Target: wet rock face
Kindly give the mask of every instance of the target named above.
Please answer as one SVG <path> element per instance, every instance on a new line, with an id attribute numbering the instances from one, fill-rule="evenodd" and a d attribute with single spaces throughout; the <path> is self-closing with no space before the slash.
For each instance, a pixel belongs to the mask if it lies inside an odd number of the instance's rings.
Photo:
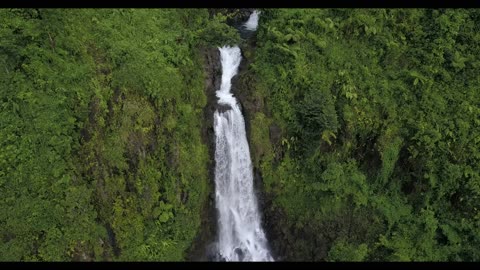
<path id="1" fill-rule="evenodd" d="M 255 32 L 247 30 L 243 27 L 244 23 L 248 20 L 251 14 L 255 9 L 251 8 L 242 8 L 238 9 L 229 8 L 225 9 L 209 9 L 209 13 L 212 18 L 216 14 L 220 13 L 225 16 L 227 16 L 226 24 L 237 29 L 240 35 L 243 39 L 247 39 L 251 37 Z"/>
<path id="2" fill-rule="evenodd" d="M 220 54 L 217 48 L 208 48 L 203 51 L 205 62 L 204 70 L 206 75 L 205 82 L 205 90 L 208 98 L 215 97 L 215 93 L 216 89 L 220 88 L 221 80 L 221 74 L 222 70 L 221 69 Z M 213 103 L 209 98 L 208 105 L 213 105 L 217 103 L 215 99 Z"/>
<path id="3" fill-rule="evenodd" d="M 242 39 L 247 40 L 251 39 L 255 35 L 256 31 L 249 30 L 244 27 L 244 25 L 248 20 L 254 9 L 243 9 L 243 10 L 239 12 L 239 14 L 232 19 L 231 25 L 237 29 Z M 243 53 L 242 52 L 242 57 L 244 57 Z"/>
<path id="4" fill-rule="evenodd" d="M 220 87 L 221 81 L 221 68 L 220 55 L 217 48 L 206 48 L 201 51 L 204 61 L 204 73 L 205 75 L 204 90 L 207 97 L 207 104 L 204 108 L 203 113 L 202 138 L 202 142 L 207 145 L 210 163 L 208 167 L 209 179 L 209 196 L 203 208 L 201 228 L 200 232 L 188 253 L 187 261 L 220 261 L 221 259 L 215 252 L 214 243 L 216 239 L 217 214 L 215 206 L 214 185 L 214 173 L 215 163 L 214 159 L 215 147 L 215 137 L 213 125 L 213 115 L 218 106 L 217 98 L 214 92 Z"/>
<path id="5" fill-rule="evenodd" d="M 238 255 L 239 261 L 243 261 L 243 260 L 245 256 L 244 251 L 242 249 L 238 248 L 236 248 L 235 251 L 236 254 Z"/>
<path id="6" fill-rule="evenodd" d="M 217 98 L 215 93 L 216 89 L 220 89 L 221 79 L 221 67 L 220 56 L 219 52 L 217 48 L 208 48 L 203 51 L 205 61 L 204 66 L 204 70 L 206 75 L 205 80 L 205 93 L 207 97 L 207 104 L 204 110 L 204 116 L 203 135 L 204 143 L 208 145 L 210 159 L 213 161 L 214 159 L 214 142 L 215 142 L 213 126 L 213 115 L 218 106 Z M 213 183 L 213 169 L 210 168 L 211 173 L 210 174 Z"/>
<path id="7" fill-rule="evenodd" d="M 231 17 L 227 20 L 227 24 L 237 28 L 247 21 L 250 15 L 254 10 L 255 9 L 249 8 L 242 8 L 238 9 L 228 9 L 229 14 Z"/>
<path id="8" fill-rule="evenodd" d="M 225 258 L 223 258 L 217 250 L 217 247 L 214 242 L 206 247 L 206 260 L 208 261 L 219 262 L 226 261 Z"/>

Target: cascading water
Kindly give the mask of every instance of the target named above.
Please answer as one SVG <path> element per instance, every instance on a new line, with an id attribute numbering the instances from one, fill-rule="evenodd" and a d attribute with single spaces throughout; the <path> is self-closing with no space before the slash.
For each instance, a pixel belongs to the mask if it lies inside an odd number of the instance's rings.
<path id="1" fill-rule="evenodd" d="M 216 162 L 215 174 L 216 196 L 216 203 L 219 215 L 219 232 L 218 251 L 222 257 L 228 261 L 268 261 L 272 260 L 268 250 L 266 238 L 261 226 L 260 216 L 253 188 L 253 175 L 248 142 L 247 141 L 244 120 L 237 101 L 230 92 L 231 84 L 231 78 L 236 74 L 241 58 L 240 49 L 236 46 L 220 48 L 222 67 L 223 68 L 221 87 L 216 93 L 221 105 L 226 105 L 231 108 L 223 112 L 215 111 L 214 116 L 214 125 L 216 140 L 215 158 Z"/>
<path id="2" fill-rule="evenodd" d="M 248 20 L 244 25 L 244 27 L 248 30 L 252 31 L 256 30 L 256 29 L 258 25 L 258 21 L 260 12 L 256 10 L 254 11 L 253 11 Z"/>
<path id="3" fill-rule="evenodd" d="M 241 53 L 238 46 L 230 47 L 226 46 L 220 49 L 222 70 L 221 88 L 216 92 L 219 104 L 229 108 L 224 111 L 216 111 L 214 115 L 215 145 L 216 143 L 215 156 L 216 165 L 215 169 L 216 203 L 218 211 L 218 240 L 217 247 L 219 255 L 227 261 L 273 261 L 267 246 L 267 240 L 261 225 L 261 221 L 253 186 L 253 175 L 248 142 L 247 143 L 244 119 L 236 99 L 230 92 L 231 86 L 231 79 L 236 75 L 241 59 Z"/>

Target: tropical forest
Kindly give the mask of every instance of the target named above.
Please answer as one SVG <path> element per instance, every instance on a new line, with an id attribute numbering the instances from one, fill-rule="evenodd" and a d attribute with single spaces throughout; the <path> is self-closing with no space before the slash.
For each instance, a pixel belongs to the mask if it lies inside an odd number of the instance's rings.
<path id="1" fill-rule="evenodd" d="M 389 261 L 480 261 L 480 9 L 440 8 L 319 8 L 315 9 L 245 8 L 168 8 L 94 9 L 2 8 L 0 18 L 0 261 L 263 261 L 368 262 Z"/>

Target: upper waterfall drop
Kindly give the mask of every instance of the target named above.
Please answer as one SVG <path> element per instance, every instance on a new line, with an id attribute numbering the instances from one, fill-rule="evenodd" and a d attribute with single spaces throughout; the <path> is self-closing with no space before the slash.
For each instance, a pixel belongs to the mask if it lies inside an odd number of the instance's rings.
<path id="1" fill-rule="evenodd" d="M 230 92 L 231 86 L 231 79 L 237 74 L 238 70 L 241 60 L 241 52 L 239 46 L 232 47 L 224 46 L 223 48 L 219 48 L 221 57 L 222 73 L 221 85 L 220 90 L 216 91 L 216 95 L 219 99 L 219 104 L 225 105 L 229 105 L 233 108 L 237 101 Z"/>
<path id="2" fill-rule="evenodd" d="M 247 22 L 243 25 L 247 30 L 254 31 L 257 29 L 258 25 L 258 23 L 260 11 L 254 10 L 250 16 Z"/>

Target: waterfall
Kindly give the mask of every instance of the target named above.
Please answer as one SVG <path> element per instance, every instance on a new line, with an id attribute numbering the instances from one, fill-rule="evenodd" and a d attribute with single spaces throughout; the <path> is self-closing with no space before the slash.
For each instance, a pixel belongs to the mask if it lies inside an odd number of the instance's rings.
<path id="1" fill-rule="evenodd" d="M 260 12 L 256 10 L 254 11 L 253 11 L 248 20 L 244 25 L 244 26 L 247 30 L 254 31 L 255 31 L 258 25 L 259 16 Z"/>
<path id="2" fill-rule="evenodd" d="M 261 226 L 261 220 L 253 186 L 253 175 L 249 147 L 246 137 L 245 125 L 241 110 L 237 101 L 230 91 L 231 87 L 231 80 L 237 73 L 241 58 L 241 53 L 238 46 L 231 47 L 225 46 L 220 49 L 222 72 L 221 87 L 216 92 L 218 103 L 228 108 L 224 111 L 216 110 L 214 114 L 215 148 L 215 191 L 216 205 L 218 212 L 218 239 L 217 246 L 218 254 L 227 261 L 274 261 L 268 249 L 266 236 Z"/>

